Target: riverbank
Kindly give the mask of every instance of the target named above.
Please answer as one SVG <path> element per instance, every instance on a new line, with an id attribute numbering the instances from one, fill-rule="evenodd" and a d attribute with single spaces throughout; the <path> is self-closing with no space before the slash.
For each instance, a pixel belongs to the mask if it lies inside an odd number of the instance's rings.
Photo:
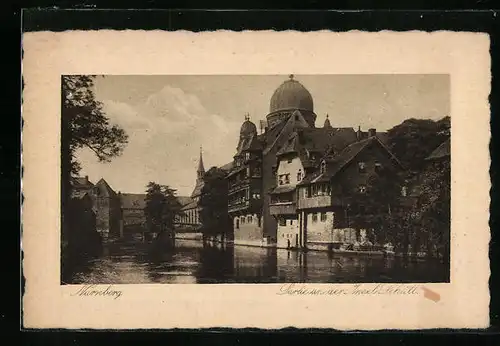
<path id="1" fill-rule="evenodd" d="M 212 239 L 205 241 L 209 244 L 221 244 L 233 246 L 240 246 L 260 248 L 270 248 L 286 250 L 297 252 L 309 252 L 307 251 L 322 252 L 343 255 L 358 256 L 381 257 L 403 257 L 403 254 L 396 254 L 379 250 L 352 250 L 332 249 L 325 246 L 316 246 L 313 244 L 307 248 L 303 248 L 291 247 L 293 248 L 280 247 L 275 244 L 269 244 L 262 242 L 247 242 L 228 240 L 223 242 L 219 239 Z M 203 235 L 200 233 L 189 233 L 179 233 L 175 235 L 175 239 L 182 240 L 189 240 L 203 242 Z M 418 257 L 412 255 L 408 257 Z"/>

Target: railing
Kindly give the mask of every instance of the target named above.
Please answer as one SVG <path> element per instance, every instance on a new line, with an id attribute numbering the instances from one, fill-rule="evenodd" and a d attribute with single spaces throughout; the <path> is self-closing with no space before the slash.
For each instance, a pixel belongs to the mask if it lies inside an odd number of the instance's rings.
<path id="1" fill-rule="evenodd" d="M 299 198 L 298 201 L 298 209 L 320 208 L 321 207 L 329 207 L 332 205 L 332 201 L 331 196 L 314 196 L 316 197 L 303 198 Z"/>
<path id="2" fill-rule="evenodd" d="M 293 202 L 278 202 L 280 203 L 276 203 L 270 204 L 270 214 L 273 215 L 291 215 L 296 214 L 296 204 Z"/>

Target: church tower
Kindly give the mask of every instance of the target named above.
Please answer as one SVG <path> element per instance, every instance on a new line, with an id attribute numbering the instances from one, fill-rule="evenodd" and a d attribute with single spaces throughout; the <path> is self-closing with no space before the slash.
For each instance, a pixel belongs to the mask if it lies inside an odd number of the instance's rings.
<path id="1" fill-rule="evenodd" d="M 205 174 L 205 170 L 203 161 L 202 152 L 202 147 L 200 147 L 200 154 L 198 166 L 197 173 L 197 183 L 203 180 L 204 174 Z"/>

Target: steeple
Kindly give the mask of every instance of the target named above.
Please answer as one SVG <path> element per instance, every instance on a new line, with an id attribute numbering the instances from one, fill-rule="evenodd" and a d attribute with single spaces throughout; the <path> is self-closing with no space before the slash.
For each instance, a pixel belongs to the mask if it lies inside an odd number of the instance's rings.
<path id="1" fill-rule="evenodd" d="M 202 148 L 200 145 L 200 154 L 198 167 L 197 172 L 197 178 L 198 180 L 202 180 L 205 173 L 205 172 L 203 161 L 202 152 Z"/>
<path id="2" fill-rule="evenodd" d="M 329 120 L 329 116 L 330 115 L 326 114 L 326 119 L 324 123 L 324 128 L 328 128 L 332 126 L 331 125 Z"/>

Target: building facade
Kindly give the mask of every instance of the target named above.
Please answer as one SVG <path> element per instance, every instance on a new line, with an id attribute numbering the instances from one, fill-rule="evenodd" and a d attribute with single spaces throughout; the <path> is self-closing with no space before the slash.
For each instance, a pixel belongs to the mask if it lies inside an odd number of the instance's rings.
<path id="1" fill-rule="evenodd" d="M 233 222 L 235 244 L 263 246 L 276 246 L 286 248 L 331 247 L 363 241 L 367 237 L 362 230 L 356 230 L 349 225 L 348 206 L 348 195 L 365 191 L 366 180 L 373 170 L 383 166 L 399 169 L 399 163 L 385 146 L 386 134 L 372 129 L 366 132 L 348 127 L 333 127 L 329 115 L 322 127 L 316 127 L 313 98 L 307 89 L 291 75 L 288 80 L 284 81 L 272 95 L 269 109 L 262 133 L 258 134 L 256 128 L 247 115 L 241 127 L 238 144 L 233 160 L 233 167 L 227 174 L 229 193 L 228 211 Z M 358 162 L 365 166 L 359 169 Z"/>

